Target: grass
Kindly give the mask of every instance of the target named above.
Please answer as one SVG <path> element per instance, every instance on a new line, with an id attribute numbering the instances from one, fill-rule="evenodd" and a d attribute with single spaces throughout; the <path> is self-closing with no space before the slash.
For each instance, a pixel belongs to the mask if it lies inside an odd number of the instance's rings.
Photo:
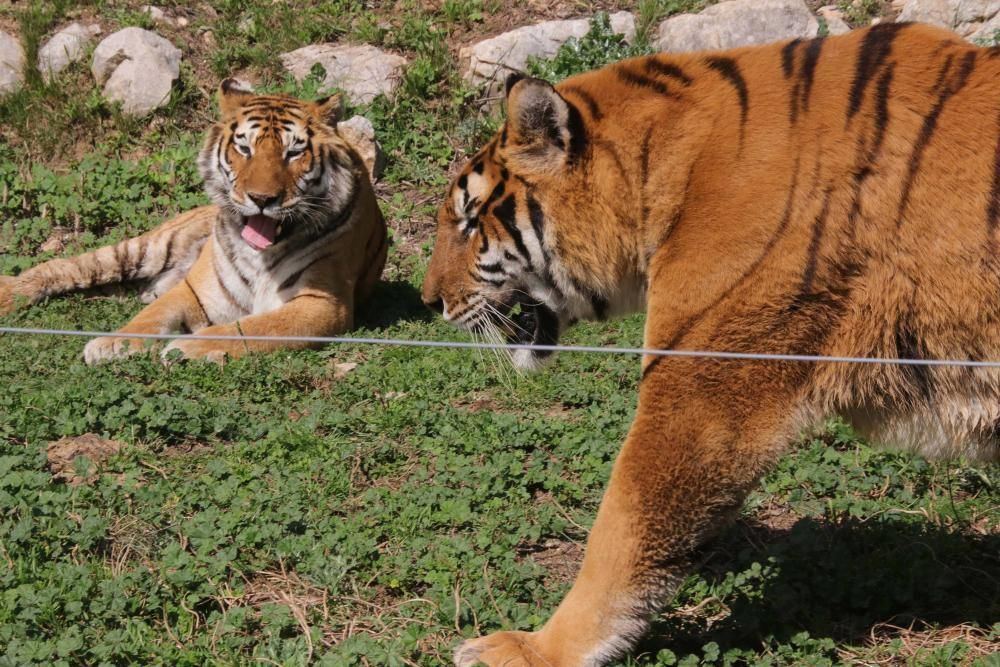
<path id="1" fill-rule="evenodd" d="M 0 345 L 0 665 L 157 664 L 440 665 L 459 638 L 502 628 L 533 628 L 542 623 L 571 583 L 610 468 L 634 412 L 639 366 L 634 357 L 561 356 L 541 375 L 515 377 L 487 353 L 353 346 L 260 355 L 217 367 L 191 363 L 166 368 L 145 357 L 90 369 L 81 364 L 81 339 L 2 336 Z M 366 38 L 405 53 L 412 63 L 401 96 L 364 107 L 390 157 L 379 195 L 396 239 L 382 285 L 359 313 L 360 335 L 466 340 L 427 312 L 418 299 L 434 213 L 451 165 L 482 143 L 499 122 L 461 82 L 453 55 L 459 39 L 490 31 L 495 15 L 517 8 L 494 0 L 455 0 L 426 8 L 414 1 L 368 11 L 356 4 L 303 3 L 301 14 L 262 0 L 212 1 L 215 18 L 194 12 L 189 33 L 170 35 L 185 46 L 186 83 L 170 106 L 141 123 L 121 118 L 95 98 L 84 66 L 0 101 L 0 219 L 0 273 L 13 273 L 45 258 L 42 243 L 59 238 L 70 253 L 144 230 L 164 217 L 202 202 L 192 160 L 211 109 L 208 94 L 221 74 L 248 69 L 263 88 L 319 96 L 317 78 L 297 84 L 280 75 L 274 55 L 317 38 Z M 1000 632 L 1000 468 L 872 450 L 840 422 L 831 422 L 817 434 L 805 434 L 753 494 L 739 519 L 714 545 L 635 655 L 618 665 L 887 664 L 996 666 Z M 74 296 L 50 300 L 1 320 L 10 325 L 103 329 L 119 326 L 141 307 L 133 296 Z M 599 28 L 534 70 L 556 79 L 640 51 Z M 641 316 L 574 328 L 566 343 L 630 346 L 641 342 Z M 68 2 L 35 9 L 0 9 L 40 36 L 90 7 Z M 106 3 L 106 30 L 149 21 L 135 3 Z M 659 0 L 631 5 L 649 27 L 666 14 L 702 4 Z M 101 462 L 74 457 L 77 436 L 118 442 Z M 202 46 L 209 23 L 220 48 Z"/>

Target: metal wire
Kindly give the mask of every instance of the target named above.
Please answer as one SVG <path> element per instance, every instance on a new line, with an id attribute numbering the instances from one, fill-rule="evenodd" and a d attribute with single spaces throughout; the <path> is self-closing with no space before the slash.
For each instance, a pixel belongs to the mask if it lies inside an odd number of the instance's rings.
<path id="1" fill-rule="evenodd" d="M 172 340 L 264 341 L 333 344 L 353 344 L 456 349 L 501 350 L 528 350 L 567 353 L 588 353 L 646 355 L 658 357 L 696 358 L 817 363 L 843 363 L 912 366 L 936 366 L 978 368 L 1000 368 L 1000 361 L 990 360 L 935 359 L 918 359 L 755 353 L 702 350 L 686 350 L 570 345 L 513 344 L 363 337 L 271 336 L 235 335 L 161 334 L 84 331 L 21 327 L 0 327 L 0 334 L 86 337 L 90 338 L 101 337 Z"/>

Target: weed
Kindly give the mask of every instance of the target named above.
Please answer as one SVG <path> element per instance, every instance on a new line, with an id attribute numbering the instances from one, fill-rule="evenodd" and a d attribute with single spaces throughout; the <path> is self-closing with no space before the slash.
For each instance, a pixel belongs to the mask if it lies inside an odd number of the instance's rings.
<path id="1" fill-rule="evenodd" d="M 548 60 L 529 59 L 528 70 L 532 75 L 545 79 L 551 82 L 556 82 L 578 73 L 598 68 L 602 66 L 625 58 L 648 54 L 652 50 L 645 44 L 630 45 L 626 42 L 624 36 L 612 30 L 609 17 L 606 13 L 598 13 L 592 20 L 590 29 L 581 39 L 570 39 L 560 47 L 555 56 Z"/>

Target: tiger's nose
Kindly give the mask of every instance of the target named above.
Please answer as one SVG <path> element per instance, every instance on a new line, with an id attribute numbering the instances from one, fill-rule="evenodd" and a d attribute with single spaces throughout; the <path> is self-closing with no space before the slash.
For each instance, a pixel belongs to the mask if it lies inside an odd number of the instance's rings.
<path id="1" fill-rule="evenodd" d="M 248 192 L 247 197 L 263 211 L 265 209 L 269 206 L 274 205 L 279 203 L 281 199 L 281 193 L 275 194 L 265 194 Z"/>
<path id="2" fill-rule="evenodd" d="M 440 296 L 435 298 L 424 298 L 423 301 L 426 306 L 440 314 L 443 314 L 444 308 L 444 301 Z"/>

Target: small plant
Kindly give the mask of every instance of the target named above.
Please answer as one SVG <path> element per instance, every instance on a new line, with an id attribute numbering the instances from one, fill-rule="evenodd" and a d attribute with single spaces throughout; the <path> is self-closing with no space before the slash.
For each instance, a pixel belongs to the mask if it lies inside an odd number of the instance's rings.
<path id="1" fill-rule="evenodd" d="M 991 47 L 989 48 L 1000 46 L 1000 30 L 996 30 L 992 35 L 980 37 L 974 40 L 977 45 L 984 47 Z"/>
<path id="2" fill-rule="evenodd" d="M 868 25 L 875 18 L 881 15 L 885 3 L 881 0 L 839 0 L 837 5 L 843 14 L 846 21 L 853 26 L 861 26 Z"/>
<path id="3" fill-rule="evenodd" d="M 527 68 L 529 73 L 554 83 L 575 74 L 591 70 L 622 59 L 651 53 L 651 49 L 645 44 L 628 45 L 623 35 L 613 32 L 608 14 L 601 11 L 592 20 L 590 29 L 581 39 L 571 39 L 562 45 L 554 57 L 546 60 L 530 59 Z"/>

